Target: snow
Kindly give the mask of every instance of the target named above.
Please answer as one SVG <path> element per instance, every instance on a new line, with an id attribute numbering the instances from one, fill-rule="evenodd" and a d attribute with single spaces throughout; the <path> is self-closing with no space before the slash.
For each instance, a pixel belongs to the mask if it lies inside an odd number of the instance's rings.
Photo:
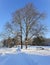
<path id="1" fill-rule="evenodd" d="M 50 65 L 50 56 L 45 56 L 37 55 L 33 55 L 24 53 L 20 53 L 18 54 L 10 54 L 9 56 L 9 54 L 2 56 L 0 56 L 0 65 Z"/>
<path id="2" fill-rule="evenodd" d="M 32 48 L 34 49 L 29 49 L 25 50 L 27 49 L 22 49 L 21 51 L 26 53 L 29 54 L 41 55 L 44 55 L 42 56 L 46 55 L 45 56 L 50 55 L 50 49 L 46 48 L 43 50 L 44 49 Z"/>
<path id="3" fill-rule="evenodd" d="M 37 47 L 31 48 L 32 47 L 28 48 L 27 47 L 27 51 L 26 49 L 14 48 L 1 48 L 0 51 L 0 65 L 50 65 L 50 48 L 44 47 L 46 48 L 42 47 L 44 48 L 42 51 L 41 47 Z"/>
<path id="4" fill-rule="evenodd" d="M 25 49 L 26 48 L 20 49 L 20 46 L 19 48 L 1 48 L 0 50 L 0 54 L 4 55 L 7 54 L 17 54 L 23 52 L 27 54 L 31 54 L 40 55 L 47 55 L 45 56 L 50 55 L 50 46 L 49 48 L 47 47 L 27 47 L 29 48 Z"/>

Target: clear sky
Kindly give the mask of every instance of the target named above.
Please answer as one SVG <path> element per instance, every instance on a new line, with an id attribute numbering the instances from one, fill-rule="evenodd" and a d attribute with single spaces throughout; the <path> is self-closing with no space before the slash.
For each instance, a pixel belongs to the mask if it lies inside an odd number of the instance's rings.
<path id="1" fill-rule="evenodd" d="M 25 6 L 25 3 L 26 5 L 29 1 L 30 2 L 34 3 L 35 7 L 41 12 L 45 12 L 46 14 L 46 19 L 43 21 L 41 22 L 45 24 L 43 25 L 46 25 L 48 29 L 47 33 L 46 34 L 47 39 L 49 37 L 50 39 L 50 0 L 0 0 L 0 32 L 4 29 L 3 25 L 8 21 L 11 20 L 12 14 L 14 12 L 18 9 L 19 9 Z"/>

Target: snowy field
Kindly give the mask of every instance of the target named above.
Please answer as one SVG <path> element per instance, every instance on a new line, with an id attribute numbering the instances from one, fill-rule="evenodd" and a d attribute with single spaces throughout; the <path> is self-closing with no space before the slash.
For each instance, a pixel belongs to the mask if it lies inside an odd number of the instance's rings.
<path id="1" fill-rule="evenodd" d="M 27 50 L 24 48 L 23 49 L 17 48 L 0 48 L 0 65 L 50 65 L 50 47 L 37 47 L 39 46 L 35 47 L 36 46 L 32 47 L 28 47 Z"/>

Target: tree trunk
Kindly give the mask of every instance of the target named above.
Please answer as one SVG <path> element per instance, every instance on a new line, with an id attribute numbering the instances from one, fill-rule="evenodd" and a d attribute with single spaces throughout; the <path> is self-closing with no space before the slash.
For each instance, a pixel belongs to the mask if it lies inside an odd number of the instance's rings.
<path id="1" fill-rule="evenodd" d="M 22 48 L 22 43 L 23 45 L 22 40 L 22 34 L 21 37 L 21 50 Z"/>
<path id="2" fill-rule="evenodd" d="M 26 49 L 27 49 L 27 45 L 28 43 L 27 38 L 27 34 L 25 40 Z"/>
<path id="3" fill-rule="evenodd" d="M 22 40 L 22 26 L 20 22 L 20 27 L 21 35 L 21 50 L 23 46 L 22 45 L 23 45 Z"/>

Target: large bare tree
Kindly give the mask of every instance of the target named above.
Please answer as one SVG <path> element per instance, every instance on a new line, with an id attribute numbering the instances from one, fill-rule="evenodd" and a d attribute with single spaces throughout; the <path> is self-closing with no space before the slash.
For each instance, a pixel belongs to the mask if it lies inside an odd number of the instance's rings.
<path id="1" fill-rule="evenodd" d="M 40 12 L 34 7 L 32 3 L 30 3 L 28 4 L 24 7 L 14 12 L 13 15 L 12 21 L 16 26 L 16 28 L 18 28 L 21 34 L 21 49 L 22 47 L 22 39 L 24 38 L 26 43 L 24 44 L 26 44 L 26 48 L 27 48 L 28 38 L 30 39 L 34 36 L 38 35 L 42 35 L 44 32 L 44 26 L 40 24 L 42 23 L 40 21 L 44 18 L 44 14 Z"/>

